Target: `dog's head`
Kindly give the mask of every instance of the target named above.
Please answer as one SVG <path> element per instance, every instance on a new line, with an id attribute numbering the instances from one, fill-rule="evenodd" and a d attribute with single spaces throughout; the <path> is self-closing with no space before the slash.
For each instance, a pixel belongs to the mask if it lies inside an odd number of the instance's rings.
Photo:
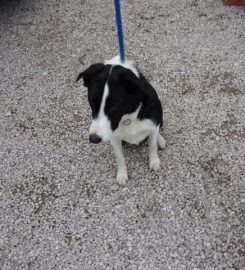
<path id="1" fill-rule="evenodd" d="M 91 142 L 96 143 L 108 141 L 113 133 L 117 128 L 121 119 L 125 114 L 129 114 L 136 111 L 140 104 L 143 96 L 139 90 L 140 84 L 139 75 L 136 69 L 128 68 L 122 65 L 117 65 L 105 63 L 106 64 L 98 63 L 92 65 L 87 69 L 78 75 L 77 81 L 83 77 L 84 84 L 88 90 L 88 99 L 92 112 L 92 123 L 89 132 L 89 138 Z"/>

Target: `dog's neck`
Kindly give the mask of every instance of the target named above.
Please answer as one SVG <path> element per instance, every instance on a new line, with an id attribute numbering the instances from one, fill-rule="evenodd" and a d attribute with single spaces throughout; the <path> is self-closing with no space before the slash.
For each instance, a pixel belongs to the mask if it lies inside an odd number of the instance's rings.
<path id="1" fill-rule="evenodd" d="M 120 56 L 116 56 L 109 60 L 107 60 L 103 63 L 106 65 L 113 65 L 111 66 L 119 65 L 130 70 L 139 78 L 139 73 L 133 62 L 133 61 L 130 60 L 126 58 L 124 62 L 122 63 L 120 60 Z"/>

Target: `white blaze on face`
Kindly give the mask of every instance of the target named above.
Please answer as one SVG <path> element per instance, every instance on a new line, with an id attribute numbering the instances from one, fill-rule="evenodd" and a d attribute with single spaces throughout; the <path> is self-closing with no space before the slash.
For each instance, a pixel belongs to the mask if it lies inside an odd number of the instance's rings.
<path id="1" fill-rule="evenodd" d="M 98 116 L 94 119 L 92 121 L 89 131 L 90 134 L 95 134 L 101 137 L 102 141 L 104 142 L 108 141 L 112 133 L 110 122 L 108 118 L 105 114 L 104 110 L 105 108 L 106 100 L 109 94 L 109 88 L 107 83 L 106 82 L 105 86 L 101 104 Z"/>

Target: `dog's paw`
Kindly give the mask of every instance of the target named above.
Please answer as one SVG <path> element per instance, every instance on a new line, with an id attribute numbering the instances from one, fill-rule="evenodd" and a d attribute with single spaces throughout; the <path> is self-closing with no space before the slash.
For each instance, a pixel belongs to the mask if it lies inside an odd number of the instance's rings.
<path id="1" fill-rule="evenodd" d="M 156 171 L 160 169 L 160 160 L 157 156 L 157 158 L 153 158 L 155 159 L 150 160 L 149 165 L 150 169 L 151 169 L 155 171 Z"/>
<path id="2" fill-rule="evenodd" d="M 125 185 L 127 180 L 128 180 L 128 177 L 127 172 L 118 172 L 116 178 L 117 181 L 119 185 Z"/>
<path id="3" fill-rule="evenodd" d="M 159 148 L 162 149 L 166 147 L 166 142 L 164 138 L 163 138 L 159 133 L 157 141 L 158 143 Z"/>

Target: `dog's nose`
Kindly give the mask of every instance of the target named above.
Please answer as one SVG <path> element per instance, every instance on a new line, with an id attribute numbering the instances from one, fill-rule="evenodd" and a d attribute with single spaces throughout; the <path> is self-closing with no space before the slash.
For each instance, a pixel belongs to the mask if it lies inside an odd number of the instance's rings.
<path id="1" fill-rule="evenodd" d="M 91 143 L 95 143 L 96 144 L 100 143 L 102 139 L 101 138 L 101 137 L 96 134 L 93 133 L 89 135 L 89 140 Z"/>

